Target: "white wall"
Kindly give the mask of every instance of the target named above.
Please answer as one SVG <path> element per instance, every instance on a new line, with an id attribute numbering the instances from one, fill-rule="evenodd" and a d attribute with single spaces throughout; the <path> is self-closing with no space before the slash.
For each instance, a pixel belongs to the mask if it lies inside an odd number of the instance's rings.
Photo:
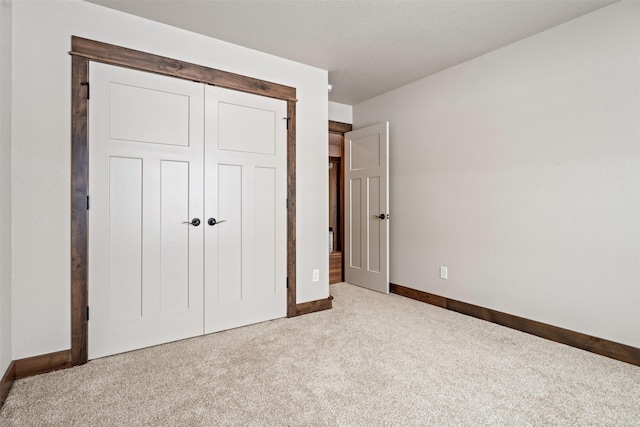
<path id="1" fill-rule="evenodd" d="M 640 24 L 640 2 L 618 3 L 401 88 L 354 106 L 354 126 L 358 127 L 389 119 L 390 123 L 391 282 L 630 345 L 640 348 Z M 449 267 L 449 280 L 438 279 L 440 265 Z"/>
<path id="2" fill-rule="evenodd" d="M 333 102 L 328 102 L 329 112 L 329 120 L 345 123 L 352 124 L 353 120 L 352 106 L 344 104 Z"/>
<path id="3" fill-rule="evenodd" d="M 1 60 L 0 65 L 0 377 L 4 374 L 12 359 L 11 338 L 11 48 L 12 14 L 11 3 L 6 0 L 0 0 L 0 56 Z"/>
<path id="4" fill-rule="evenodd" d="M 13 173 L 13 351 L 14 359 L 70 348 L 70 55 L 71 34 L 174 58 L 295 87 L 299 101 L 297 105 L 297 285 L 298 303 L 328 297 L 328 260 L 326 246 L 327 210 L 328 196 L 326 191 L 327 173 L 327 71 L 314 68 L 83 2 L 73 1 L 15 1 L 13 9 Z M 312 283 L 312 269 L 320 269 L 321 283 Z"/>

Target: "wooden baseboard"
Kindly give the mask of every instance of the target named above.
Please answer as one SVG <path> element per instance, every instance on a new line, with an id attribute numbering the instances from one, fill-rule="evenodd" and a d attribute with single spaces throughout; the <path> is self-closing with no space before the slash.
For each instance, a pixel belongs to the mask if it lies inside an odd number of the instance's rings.
<path id="1" fill-rule="evenodd" d="M 325 310 L 332 308 L 332 302 L 333 298 L 331 295 L 329 298 L 302 303 L 296 304 L 296 316 L 303 315 Z"/>
<path id="2" fill-rule="evenodd" d="M 64 350 L 58 352 L 40 355 L 22 359 L 15 360 L 15 379 L 17 380 L 31 376 L 68 368 L 72 367 L 72 355 L 71 350 Z"/>
<path id="3" fill-rule="evenodd" d="M 547 324 L 459 301 L 394 284 L 390 284 L 390 292 L 460 313 L 464 314 L 514 329 L 577 348 L 638 366 L 640 366 L 640 348 L 634 347 Z"/>
<path id="4" fill-rule="evenodd" d="M 0 407 L 1 409 L 10 391 L 15 380 L 15 363 L 13 360 L 9 365 L 4 375 L 0 381 Z"/>
<path id="5" fill-rule="evenodd" d="M 446 298 L 436 295 L 390 283 L 390 292 L 409 298 L 423 302 L 443 308 L 446 308 Z"/>

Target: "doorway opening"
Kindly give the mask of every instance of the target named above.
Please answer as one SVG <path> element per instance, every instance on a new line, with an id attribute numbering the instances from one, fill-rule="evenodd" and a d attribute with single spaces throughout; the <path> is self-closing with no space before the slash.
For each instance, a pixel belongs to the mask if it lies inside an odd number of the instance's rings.
<path id="1" fill-rule="evenodd" d="M 329 192 L 329 283 L 332 284 L 344 281 L 344 253 L 343 249 L 344 241 L 344 165 L 342 160 L 344 155 L 344 133 L 352 131 L 352 125 L 340 122 L 329 121 L 329 133 L 328 137 L 329 151 L 329 182 L 328 184 Z"/>

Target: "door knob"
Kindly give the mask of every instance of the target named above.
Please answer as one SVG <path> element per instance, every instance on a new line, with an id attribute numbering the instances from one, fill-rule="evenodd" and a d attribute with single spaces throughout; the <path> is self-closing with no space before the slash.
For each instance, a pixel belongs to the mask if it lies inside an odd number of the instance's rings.
<path id="1" fill-rule="evenodd" d="M 201 222 L 199 218 L 194 218 L 190 221 L 186 221 L 182 223 L 185 224 L 189 224 L 197 227 L 198 226 L 199 226 Z"/>
<path id="2" fill-rule="evenodd" d="M 214 218 L 212 217 L 208 219 L 207 222 L 210 226 L 215 226 L 217 224 L 221 223 L 226 222 L 226 220 L 222 220 L 218 221 Z"/>
<path id="3" fill-rule="evenodd" d="M 386 215 L 383 213 L 375 217 L 380 219 L 382 220 L 386 219 Z"/>

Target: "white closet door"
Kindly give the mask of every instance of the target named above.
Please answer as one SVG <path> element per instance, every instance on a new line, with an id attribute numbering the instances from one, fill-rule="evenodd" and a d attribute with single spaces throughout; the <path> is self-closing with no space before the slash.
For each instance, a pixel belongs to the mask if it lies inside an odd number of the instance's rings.
<path id="1" fill-rule="evenodd" d="M 207 217 L 205 223 L 205 333 L 218 331 L 286 316 L 286 147 L 287 133 L 286 102 L 211 86 L 207 86 L 205 91 L 206 103 L 205 136 L 205 210 Z"/>
<path id="2" fill-rule="evenodd" d="M 90 101 L 89 242 L 89 359 L 203 334 L 203 236 L 205 225 L 203 218 L 203 150 L 204 86 L 186 81 L 92 62 L 90 66 L 91 97 Z M 198 227 L 189 223 L 194 217 L 202 221 Z"/>

